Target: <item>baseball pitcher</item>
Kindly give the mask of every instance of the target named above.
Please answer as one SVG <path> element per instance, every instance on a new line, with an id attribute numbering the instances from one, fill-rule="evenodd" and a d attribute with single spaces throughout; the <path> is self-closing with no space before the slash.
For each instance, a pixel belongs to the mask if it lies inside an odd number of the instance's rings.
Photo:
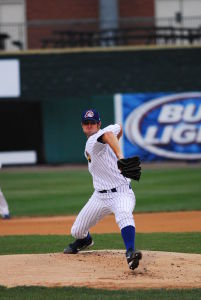
<path id="1" fill-rule="evenodd" d="M 140 161 L 138 157 L 124 159 L 118 141 L 122 135 L 122 126 L 117 124 L 108 126 L 101 130 L 101 120 L 98 112 L 93 109 L 83 111 L 81 124 L 84 133 L 87 137 L 87 140 L 84 154 L 88 162 L 88 167 L 93 179 L 94 192 L 91 197 L 78 215 L 71 229 L 71 235 L 77 239 L 64 250 L 64 254 L 75 254 L 79 251 L 93 245 L 93 240 L 88 230 L 105 216 L 112 213 L 115 215 L 115 219 L 121 231 L 126 250 L 126 257 L 129 268 L 133 270 L 137 268 L 142 257 L 142 253 L 135 250 L 135 224 L 132 212 L 133 212 L 136 200 L 130 184 L 130 179 L 139 180 L 141 173 Z"/>

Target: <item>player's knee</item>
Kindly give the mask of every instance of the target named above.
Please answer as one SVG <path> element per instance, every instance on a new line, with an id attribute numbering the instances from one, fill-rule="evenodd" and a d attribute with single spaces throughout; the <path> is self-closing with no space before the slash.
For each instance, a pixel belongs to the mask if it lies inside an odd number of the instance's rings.
<path id="1" fill-rule="evenodd" d="M 74 238 L 79 239 L 85 238 L 87 234 L 86 234 L 80 230 L 80 228 L 74 224 L 71 229 L 71 234 Z"/>
<path id="2" fill-rule="evenodd" d="M 78 233 L 77 226 L 75 225 L 73 225 L 71 229 L 71 234 L 74 238 L 78 238 Z"/>
<path id="3" fill-rule="evenodd" d="M 127 226 L 131 226 L 130 225 L 134 227 L 135 227 L 134 219 L 132 213 L 124 212 L 120 213 L 116 218 L 116 221 L 120 229 L 120 230 L 125 227 Z"/>

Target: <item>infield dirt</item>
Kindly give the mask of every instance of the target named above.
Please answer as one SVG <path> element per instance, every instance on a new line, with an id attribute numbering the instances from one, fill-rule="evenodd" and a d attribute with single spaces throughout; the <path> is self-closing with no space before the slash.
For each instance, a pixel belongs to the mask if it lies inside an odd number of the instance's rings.
<path id="1" fill-rule="evenodd" d="M 201 211 L 193 211 L 189 212 L 174 212 L 152 213 L 146 213 L 134 214 L 135 221 L 136 225 L 136 231 L 148 233 L 149 232 L 201 232 Z M 39 234 L 43 235 L 52 234 L 56 234 L 61 235 L 66 234 L 70 234 L 71 227 L 76 217 L 77 216 L 57 216 L 55 217 L 37 217 L 31 218 L 29 217 L 13 218 L 10 220 L 0 220 L 0 235 L 20 235 Z M 90 230 L 93 233 L 110 233 L 119 232 L 119 229 L 115 222 L 114 215 L 109 215 L 102 220 Z"/>

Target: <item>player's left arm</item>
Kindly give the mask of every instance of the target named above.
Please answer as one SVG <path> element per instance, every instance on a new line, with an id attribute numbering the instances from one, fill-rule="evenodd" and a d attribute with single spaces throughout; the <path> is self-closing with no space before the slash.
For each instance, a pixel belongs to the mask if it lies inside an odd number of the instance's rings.
<path id="1" fill-rule="evenodd" d="M 106 132 L 101 136 L 102 142 L 109 145 L 114 152 L 118 159 L 119 159 L 123 158 L 123 154 L 120 147 L 118 140 L 122 134 L 122 128 L 121 126 L 121 130 L 117 136 L 111 131 Z"/>

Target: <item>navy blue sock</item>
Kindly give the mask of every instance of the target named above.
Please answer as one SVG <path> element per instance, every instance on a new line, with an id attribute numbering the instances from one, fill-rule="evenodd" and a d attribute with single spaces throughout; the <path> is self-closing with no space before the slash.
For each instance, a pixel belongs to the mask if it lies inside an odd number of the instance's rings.
<path id="1" fill-rule="evenodd" d="M 89 235 L 89 231 L 88 234 L 86 238 L 84 239 L 89 240 L 90 237 L 91 239 L 90 233 Z"/>
<path id="2" fill-rule="evenodd" d="M 130 249 L 135 250 L 135 227 L 134 227 L 130 225 L 128 226 L 127 226 L 121 229 L 121 234 L 124 241 L 124 243 L 127 251 L 128 250 Z"/>

